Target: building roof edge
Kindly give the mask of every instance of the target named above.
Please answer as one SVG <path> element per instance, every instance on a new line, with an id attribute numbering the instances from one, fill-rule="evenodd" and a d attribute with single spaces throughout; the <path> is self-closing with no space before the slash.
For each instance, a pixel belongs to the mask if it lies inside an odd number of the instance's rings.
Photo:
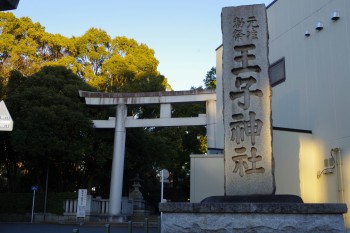
<path id="1" fill-rule="evenodd" d="M 275 0 L 272 2 L 266 7 L 267 9 L 279 0 Z"/>

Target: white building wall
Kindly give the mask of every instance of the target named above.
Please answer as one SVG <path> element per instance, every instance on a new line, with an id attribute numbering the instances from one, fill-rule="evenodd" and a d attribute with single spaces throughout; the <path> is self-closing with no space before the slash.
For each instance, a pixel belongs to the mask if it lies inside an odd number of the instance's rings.
<path id="1" fill-rule="evenodd" d="M 218 154 L 216 155 L 190 155 L 191 161 L 190 199 L 191 202 L 198 203 L 205 198 L 211 196 L 224 196 L 224 156 Z"/>
<path id="2" fill-rule="evenodd" d="M 315 156 L 313 163 L 317 171 L 321 171 L 323 167 L 323 159 L 330 157 L 331 148 L 340 148 L 343 161 L 343 171 L 345 199 L 341 200 L 338 189 L 343 189 L 338 187 L 339 180 L 336 173 L 322 176 L 315 181 L 307 181 L 307 176 L 299 182 L 314 182 L 314 191 L 318 194 L 308 200 L 312 202 L 340 202 L 345 201 L 350 207 L 350 189 L 350 135 L 350 47 L 350 0 L 278 0 L 268 8 L 268 17 L 270 37 L 270 54 L 269 58 L 271 63 L 285 56 L 286 70 L 286 81 L 273 88 L 273 95 L 272 106 L 274 126 L 301 129 L 312 130 L 315 143 L 313 156 Z M 338 10 L 341 18 L 337 21 L 331 20 L 331 13 Z M 324 29 L 320 31 L 315 30 L 315 26 L 318 21 L 324 22 Z M 307 38 L 304 34 L 306 29 L 312 34 Z M 311 195 L 305 191 L 302 196 Z M 311 176 L 317 176 L 311 172 Z M 348 227 L 350 223 L 347 219 Z"/>
<path id="3" fill-rule="evenodd" d="M 222 62 L 223 48 L 221 45 L 220 47 L 216 49 L 216 105 L 217 103 L 216 110 L 216 117 L 217 121 L 216 126 L 216 134 L 217 148 L 220 149 L 224 149 L 224 134 L 223 109 L 223 99 L 222 68 Z"/>
<path id="4" fill-rule="evenodd" d="M 318 153 L 316 149 L 318 147 L 317 143 L 313 138 L 311 134 L 305 133 L 292 132 L 277 130 L 273 130 L 273 150 L 275 162 L 276 194 L 294 194 L 302 197 L 305 202 L 317 202 L 318 196 L 321 192 L 317 190 L 318 186 L 316 186 L 317 180 L 316 174 L 319 167 L 315 166 L 316 154 Z M 199 202 L 205 198 L 211 196 L 220 196 L 224 195 L 224 155 L 191 155 L 191 183 L 190 198 L 191 202 Z"/>
<path id="5" fill-rule="evenodd" d="M 273 152 L 275 163 L 275 170 L 276 192 L 278 194 L 291 194 L 301 196 L 300 187 L 299 162 L 299 147 L 300 149 L 299 134 L 294 133 L 281 131 L 273 131 Z"/>
<path id="6" fill-rule="evenodd" d="M 350 109 L 345 107 L 349 104 L 350 95 L 347 93 L 350 86 L 349 70 L 350 64 L 350 42 L 349 38 L 350 32 L 350 0 L 316 0 L 312 1 L 298 0 L 279 0 L 268 9 L 268 14 L 270 34 L 270 62 L 272 63 L 280 58 L 285 56 L 287 78 L 285 82 L 273 88 L 273 114 L 274 126 L 280 126 L 292 128 L 309 129 L 329 140 L 337 139 L 350 136 L 350 124 L 344 124 L 350 116 Z M 338 21 L 334 22 L 329 18 L 334 10 L 339 10 L 341 17 Z M 317 21 L 323 21 L 324 29 L 319 32 L 314 29 Z M 311 37 L 305 37 L 303 33 L 307 28 L 311 31 Z"/>

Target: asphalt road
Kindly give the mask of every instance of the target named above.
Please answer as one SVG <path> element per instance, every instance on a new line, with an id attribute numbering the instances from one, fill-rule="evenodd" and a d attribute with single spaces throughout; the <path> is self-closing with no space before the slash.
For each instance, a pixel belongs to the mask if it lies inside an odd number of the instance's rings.
<path id="1" fill-rule="evenodd" d="M 72 233 L 74 229 L 79 229 L 79 233 L 106 233 L 106 229 L 103 225 L 101 226 L 90 226 L 82 225 L 84 226 L 74 225 L 69 225 L 47 224 L 41 224 L 33 223 L 35 224 L 25 223 L 0 223 L 0 233 Z M 128 227 L 110 226 L 110 233 L 128 233 Z M 144 228 L 133 227 L 132 233 L 144 233 L 146 232 Z M 149 233 L 157 233 L 159 229 L 155 228 L 149 228 Z"/>

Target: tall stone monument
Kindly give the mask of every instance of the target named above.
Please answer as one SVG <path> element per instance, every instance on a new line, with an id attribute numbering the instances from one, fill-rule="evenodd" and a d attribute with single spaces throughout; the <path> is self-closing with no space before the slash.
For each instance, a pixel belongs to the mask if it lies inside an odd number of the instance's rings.
<path id="1" fill-rule="evenodd" d="M 205 199 L 200 203 L 160 203 L 159 208 L 162 213 L 162 233 L 225 232 L 284 232 L 288 233 L 301 232 L 311 233 L 326 232 L 339 233 L 344 232 L 344 223 L 342 214 L 347 212 L 346 204 L 304 204 L 300 197 L 289 195 L 275 195 L 274 166 L 272 151 L 271 103 L 271 89 L 268 74 L 268 36 L 266 10 L 264 5 L 244 6 L 223 8 L 222 13 L 223 49 L 223 102 L 225 185 L 225 196 L 211 197 Z"/>
<path id="2" fill-rule="evenodd" d="M 269 65 L 268 56 L 268 39 L 267 18 L 264 4 L 247 6 L 222 8 L 223 57 L 223 100 L 224 106 L 223 113 L 225 136 L 224 148 L 225 162 L 225 195 L 247 195 L 274 194 L 275 190 L 274 171 L 274 166 L 272 152 L 271 102 L 271 90 L 268 72 Z"/>

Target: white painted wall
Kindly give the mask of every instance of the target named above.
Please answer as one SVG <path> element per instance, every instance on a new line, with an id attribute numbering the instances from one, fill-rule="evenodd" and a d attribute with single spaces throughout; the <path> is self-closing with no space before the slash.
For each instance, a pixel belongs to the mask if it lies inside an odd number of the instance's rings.
<path id="1" fill-rule="evenodd" d="M 350 86 L 350 0 L 279 0 L 268 8 L 268 18 L 270 37 L 270 54 L 269 58 L 271 63 L 285 56 L 286 68 L 286 82 L 273 88 L 273 98 L 272 105 L 274 126 L 312 130 L 315 148 L 314 152 L 315 160 L 309 165 L 315 167 L 317 171 L 322 170 L 323 166 L 323 159 L 330 157 L 331 148 L 340 148 L 343 163 L 345 200 L 340 200 L 338 193 L 338 180 L 336 174 L 324 175 L 318 179 L 313 190 L 304 189 L 301 196 L 308 196 L 311 202 L 339 202 L 344 201 L 350 206 L 349 188 L 350 176 L 350 94 L 349 90 Z M 335 22 L 331 20 L 331 15 L 334 10 L 339 11 L 341 18 Z M 307 175 L 299 178 L 301 183 L 305 188 L 309 183 Z M 318 21 L 324 22 L 324 29 L 320 31 L 315 30 L 315 26 Z M 308 29 L 311 33 L 310 37 L 305 37 L 304 32 Z M 304 173 L 306 168 L 300 166 Z M 312 178 L 316 175 L 311 173 Z M 346 221 L 349 227 L 350 222 Z"/>
<path id="2" fill-rule="evenodd" d="M 347 92 L 350 82 L 348 75 L 348 68 L 350 64 L 350 42 L 349 38 L 350 16 L 350 0 L 319 0 L 315 1 L 295 0 L 279 0 L 268 9 L 268 13 L 270 36 L 270 62 L 272 63 L 280 58 L 285 56 L 287 77 L 286 82 L 274 88 L 273 111 L 274 125 L 292 128 L 312 129 L 317 133 L 321 133 L 329 139 L 349 135 L 350 124 L 344 128 L 341 123 L 350 116 L 350 109 L 343 108 L 348 102 L 349 96 Z M 334 23 L 330 18 L 331 14 L 335 9 L 340 11 L 341 19 Z M 322 21 L 325 29 L 319 32 L 314 29 L 317 21 Z M 307 38 L 303 35 L 306 29 L 311 30 L 311 36 Z"/>
<path id="3" fill-rule="evenodd" d="M 275 162 L 275 171 L 276 193 L 279 194 L 292 194 L 300 196 L 300 187 L 299 164 L 299 151 L 300 146 L 299 139 L 299 134 L 289 132 L 279 131 L 273 131 L 273 154 Z"/>
<path id="4" fill-rule="evenodd" d="M 223 48 L 221 45 L 216 51 L 216 79 L 217 77 L 216 84 L 216 105 L 217 103 L 216 110 L 216 114 L 217 122 L 216 126 L 217 126 L 216 132 L 217 132 L 216 136 L 217 140 L 217 148 L 222 149 L 224 149 L 224 132 L 223 111 L 223 94 L 222 73 L 222 62 Z"/>
<path id="5" fill-rule="evenodd" d="M 318 182 L 321 182 L 317 178 L 317 170 L 321 168 L 317 164 L 317 155 L 319 151 L 319 147 L 317 142 L 311 134 L 274 130 L 273 133 L 273 149 L 275 164 L 276 194 L 292 194 L 300 196 L 307 203 L 320 202 L 321 197 Z M 191 155 L 191 193 L 190 198 L 191 202 L 199 202 L 205 198 L 211 196 L 224 195 L 224 159 L 223 155 Z M 334 174 L 325 177 L 334 176 Z M 320 163 L 323 161 L 318 161 Z"/>
<path id="6" fill-rule="evenodd" d="M 216 155 L 191 155 L 191 171 L 190 178 L 191 176 L 190 185 L 190 201 L 195 203 L 199 202 L 205 198 L 211 196 L 224 196 L 224 156 L 218 154 Z"/>

